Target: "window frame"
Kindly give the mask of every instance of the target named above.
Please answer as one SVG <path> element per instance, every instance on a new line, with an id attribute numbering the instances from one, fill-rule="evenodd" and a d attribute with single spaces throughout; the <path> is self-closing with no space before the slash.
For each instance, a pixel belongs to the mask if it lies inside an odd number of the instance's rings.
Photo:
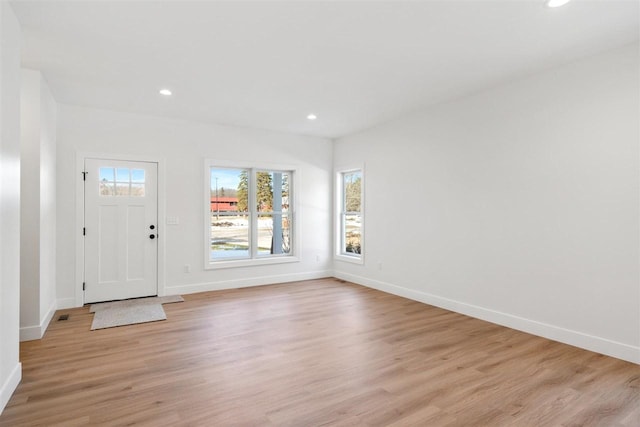
<path id="1" fill-rule="evenodd" d="M 297 202 L 298 198 L 297 191 L 298 169 L 293 165 L 261 163 L 254 164 L 243 162 L 227 161 L 211 159 L 205 159 L 204 164 L 204 269 L 209 270 L 298 262 L 299 235 L 298 231 Z M 249 257 L 215 260 L 210 260 L 211 230 L 211 168 L 230 169 L 243 169 L 248 171 L 248 209 L 247 214 L 249 218 Z M 289 207 L 287 215 L 290 219 L 290 252 L 286 254 L 258 254 L 258 219 L 261 213 L 257 210 L 255 185 L 257 172 L 285 172 L 289 174 Z"/>
<path id="2" fill-rule="evenodd" d="M 349 167 L 343 167 L 335 170 L 335 198 L 334 241 L 335 242 L 334 259 L 357 264 L 364 264 L 366 248 L 365 241 L 365 169 L 364 165 L 353 165 Z M 360 198 L 360 239 L 361 249 L 360 254 L 356 254 L 344 251 L 345 243 L 345 222 L 343 218 L 350 213 L 345 211 L 346 196 L 344 182 L 344 176 L 356 172 L 360 172 L 361 177 Z"/>

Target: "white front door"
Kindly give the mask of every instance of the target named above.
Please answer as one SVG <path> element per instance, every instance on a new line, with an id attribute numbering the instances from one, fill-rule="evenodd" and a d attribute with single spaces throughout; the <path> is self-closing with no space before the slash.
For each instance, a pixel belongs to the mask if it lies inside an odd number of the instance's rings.
<path id="1" fill-rule="evenodd" d="M 138 297 L 157 295 L 158 234 L 157 211 L 157 163 L 99 159 L 85 159 L 85 216 L 84 220 L 85 266 L 85 287 L 84 302 L 89 303 Z"/>

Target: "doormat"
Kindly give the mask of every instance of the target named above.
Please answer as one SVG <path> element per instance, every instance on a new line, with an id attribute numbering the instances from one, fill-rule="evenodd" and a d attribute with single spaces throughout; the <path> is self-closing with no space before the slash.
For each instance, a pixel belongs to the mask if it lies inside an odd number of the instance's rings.
<path id="1" fill-rule="evenodd" d="M 164 297 L 152 297 L 110 302 L 104 303 L 92 304 L 89 311 L 95 313 L 93 321 L 91 326 L 91 330 L 103 329 L 120 326 L 166 320 L 166 316 L 162 304 L 181 302 L 185 300 L 180 296 L 166 296 Z"/>

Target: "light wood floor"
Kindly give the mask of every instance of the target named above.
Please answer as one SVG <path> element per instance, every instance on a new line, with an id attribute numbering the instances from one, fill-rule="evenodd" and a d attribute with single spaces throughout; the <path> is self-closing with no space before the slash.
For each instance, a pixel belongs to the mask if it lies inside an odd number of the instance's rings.
<path id="1" fill-rule="evenodd" d="M 387 294 L 332 279 L 187 295 L 184 303 L 164 305 L 168 321 L 89 332 L 92 317 L 87 308 L 58 311 L 43 340 L 21 344 L 23 380 L 0 418 L 0 426 L 85 426 L 94 425 L 203 426 L 544 426 L 640 426 L 640 366 L 635 365 Z M 61 313 L 70 313 L 69 321 L 54 321 Z"/>

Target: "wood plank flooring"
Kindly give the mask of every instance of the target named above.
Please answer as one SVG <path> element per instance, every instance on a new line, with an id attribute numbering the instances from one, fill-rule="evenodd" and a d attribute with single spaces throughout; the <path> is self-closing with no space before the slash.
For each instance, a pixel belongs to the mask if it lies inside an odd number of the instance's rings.
<path id="1" fill-rule="evenodd" d="M 99 425 L 184 426 L 628 426 L 640 427 L 640 366 L 551 341 L 391 295 L 331 279 L 186 295 L 184 303 L 163 305 L 169 320 L 90 332 L 91 316 L 87 307 L 57 312 L 43 340 L 22 343 L 23 380 L 0 418 L 0 426 L 95 426 Z M 68 321 L 54 321 L 62 312 L 71 314 Z"/>

